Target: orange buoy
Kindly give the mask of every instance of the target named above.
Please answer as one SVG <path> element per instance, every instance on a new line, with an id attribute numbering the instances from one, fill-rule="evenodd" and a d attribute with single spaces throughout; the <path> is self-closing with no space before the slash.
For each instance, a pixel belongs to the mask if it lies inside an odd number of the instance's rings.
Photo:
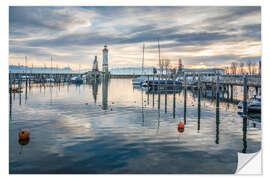
<path id="1" fill-rule="evenodd" d="M 18 133 L 19 139 L 20 140 L 28 140 L 30 136 L 30 131 L 27 129 L 23 129 Z"/>

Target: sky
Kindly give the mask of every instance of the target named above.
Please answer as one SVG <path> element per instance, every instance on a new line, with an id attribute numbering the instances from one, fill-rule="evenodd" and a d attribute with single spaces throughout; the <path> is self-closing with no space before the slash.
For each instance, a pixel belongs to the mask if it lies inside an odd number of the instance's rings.
<path id="1" fill-rule="evenodd" d="M 42 66 L 50 67 L 50 60 L 52 55 L 53 67 L 70 67 L 75 70 L 80 68 L 90 69 L 96 55 L 97 56 L 100 69 L 102 64 L 102 49 L 106 43 L 109 50 L 109 68 L 134 67 L 141 67 L 143 52 L 143 44 L 145 45 L 144 62 L 144 66 L 158 66 L 158 39 L 160 44 L 160 53 L 161 59 L 169 59 L 172 66 L 176 66 L 179 58 L 181 58 L 185 68 L 193 68 L 222 67 L 227 66 L 233 62 L 246 62 L 248 61 L 257 62 L 261 60 L 261 8 L 257 6 L 237 6 L 239 7 L 229 6 L 209 7 L 205 6 L 151 7 L 152 6 L 138 7 L 108 7 L 100 7 L 38 6 L 11 6 L 9 9 L 9 64 L 18 65 L 24 65 L 25 61 L 25 56 L 27 56 L 27 65 Z"/>

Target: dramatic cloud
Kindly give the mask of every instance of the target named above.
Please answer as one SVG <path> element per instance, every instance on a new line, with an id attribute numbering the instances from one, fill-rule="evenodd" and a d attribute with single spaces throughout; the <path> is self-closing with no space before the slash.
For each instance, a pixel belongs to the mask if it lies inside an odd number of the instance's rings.
<path id="1" fill-rule="evenodd" d="M 24 56 L 28 56 L 29 61 L 38 66 L 49 63 L 50 56 L 53 56 L 54 64 L 61 66 L 65 66 L 70 65 L 74 68 L 79 67 L 90 68 L 95 55 L 97 55 L 101 66 L 102 54 L 102 49 L 104 44 L 108 44 L 109 50 L 109 64 L 110 68 L 135 66 L 139 66 L 141 62 L 142 52 L 142 44 L 145 43 L 145 66 L 156 66 L 158 61 L 157 41 L 160 40 L 161 54 L 162 58 L 171 59 L 171 63 L 176 63 L 179 58 L 182 58 L 185 66 L 190 67 L 202 64 L 212 67 L 221 67 L 232 62 L 243 61 L 243 62 L 250 61 L 258 62 L 261 58 L 261 11 L 260 7 L 36 7 L 10 7 L 9 12 L 9 36 L 10 64 L 23 64 Z"/>

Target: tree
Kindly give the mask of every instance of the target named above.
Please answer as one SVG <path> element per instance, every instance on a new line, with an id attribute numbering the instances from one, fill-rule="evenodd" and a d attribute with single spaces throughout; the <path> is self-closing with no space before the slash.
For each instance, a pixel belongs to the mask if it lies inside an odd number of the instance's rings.
<path id="1" fill-rule="evenodd" d="M 232 74 L 236 74 L 237 70 L 237 64 L 234 62 L 232 62 L 230 67 L 230 71 Z"/>
<path id="2" fill-rule="evenodd" d="M 252 64 L 252 69 L 251 73 L 254 74 L 255 74 L 257 69 L 256 64 L 254 61 Z"/>
<path id="3" fill-rule="evenodd" d="M 229 73 L 229 68 L 230 67 L 226 66 L 224 67 L 224 71 L 226 74 Z"/>
<path id="4" fill-rule="evenodd" d="M 238 73 L 243 74 L 244 74 L 244 64 L 245 63 L 241 62 L 239 64 L 239 70 L 240 72 Z"/>
<path id="5" fill-rule="evenodd" d="M 248 73 L 251 74 L 252 70 L 252 62 L 248 61 L 247 64 L 248 69 Z"/>

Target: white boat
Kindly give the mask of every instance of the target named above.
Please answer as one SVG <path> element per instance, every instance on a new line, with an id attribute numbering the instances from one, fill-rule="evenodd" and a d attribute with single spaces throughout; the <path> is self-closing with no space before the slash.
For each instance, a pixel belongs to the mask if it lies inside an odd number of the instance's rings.
<path id="1" fill-rule="evenodd" d="M 80 84 L 84 83 L 83 82 L 82 78 L 78 77 L 72 77 L 70 80 L 72 83 Z"/>
<path id="2" fill-rule="evenodd" d="M 255 94 L 253 97 L 247 100 L 247 108 L 248 112 L 261 112 L 261 96 L 256 96 Z M 243 109 L 243 102 L 240 102 L 238 105 L 239 110 L 240 109 Z"/>
<path id="3" fill-rule="evenodd" d="M 132 81 L 133 85 L 140 85 L 140 86 L 144 84 L 142 83 L 146 83 L 144 82 L 148 81 L 148 76 L 140 76 L 136 78 L 133 78 Z M 149 77 L 149 80 L 153 80 L 153 76 L 151 74 Z M 158 77 L 154 77 L 154 80 L 158 80 Z"/>
<path id="4" fill-rule="evenodd" d="M 56 81 L 52 78 L 48 78 L 47 77 L 46 82 L 53 83 Z"/>
<path id="5" fill-rule="evenodd" d="M 133 85 L 142 85 L 143 82 L 147 80 L 147 76 L 138 76 L 140 77 L 133 78 L 132 81 Z"/>

